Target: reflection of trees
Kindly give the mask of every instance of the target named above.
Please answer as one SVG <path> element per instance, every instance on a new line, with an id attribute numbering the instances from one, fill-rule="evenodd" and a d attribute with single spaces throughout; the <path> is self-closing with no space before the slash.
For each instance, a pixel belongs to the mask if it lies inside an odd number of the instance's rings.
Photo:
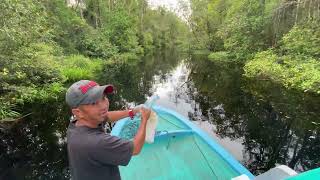
<path id="1" fill-rule="evenodd" d="M 293 91 L 285 90 L 273 84 L 270 84 L 265 82 L 262 84 L 258 82 L 247 82 L 245 91 L 251 92 L 257 97 L 261 98 L 263 103 L 269 106 L 275 116 L 276 117 L 264 116 L 266 117 L 257 116 L 260 120 L 273 122 L 267 130 L 272 138 L 269 143 L 274 144 L 271 148 L 269 154 L 271 154 L 269 161 L 266 167 L 267 168 L 273 167 L 274 163 L 280 163 L 285 164 L 299 171 L 304 171 L 313 168 L 318 167 L 320 162 L 320 158 L 315 154 L 320 152 L 318 143 L 319 141 L 319 127 L 312 125 L 313 121 L 319 122 L 319 118 L 317 116 L 320 112 L 317 106 L 319 103 L 319 97 L 315 97 L 312 95 L 307 95 Z M 278 129 L 278 133 L 275 133 L 271 130 Z"/>
<path id="2" fill-rule="evenodd" d="M 152 86 L 152 78 L 156 75 L 160 75 L 165 78 L 164 75 L 175 67 L 179 61 L 181 57 L 177 53 L 173 51 L 159 51 L 158 54 L 147 56 L 139 62 L 127 62 L 121 61 L 107 65 L 105 68 L 104 73 L 100 78 L 101 84 L 110 83 L 114 84 L 120 92 L 117 93 L 121 96 L 114 96 L 113 102 L 118 102 L 116 106 L 110 108 L 120 108 L 126 106 L 126 102 L 144 103 L 146 99 L 146 95 L 150 96 L 153 93 L 150 90 Z"/>
<path id="3" fill-rule="evenodd" d="M 194 95 L 195 100 L 200 103 L 200 108 L 202 112 L 210 114 L 209 119 L 216 121 L 217 129 L 217 133 L 222 137 L 227 136 L 231 138 L 238 138 L 244 135 L 240 132 L 242 132 L 243 126 L 242 127 L 243 119 L 241 116 L 240 110 L 243 108 L 239 106 L 241 101 L 246 100 L 244 95 L 242 91 L 239 91 L 240 83 L 240 79 L 239 74 L 241 73 L 241 69 L 235 64 L 221 64 L 221 66 L 217 66 L 212 62 L 206 60 L 206 58 L 196 57 L 197 59 L 190 62 L 189 64 L 191 71 L 190 78 L 194 84 L 197 89 L 199 93 Z M 225 120 L 226 116 L 229 120 Z"/>
<path id="4" fill-rule="evenodd" d="M 276 163 L 285 164 L 297 170 L 302 171 L 320 166 L 320 159 L 316 153 L 320 153 L 319 134 L 319 126 L 312 125 L 312 121 L 319 124 L 319 115 L 320 111 L 318 106 L 320 98 L 283 89 L 276 85 L 266 82 L 252 82 L 241 78 L 241 71 L 237 65 L 233 64 L 220 64 L 198 59 L 190 62 L 189 65 L 192 70 L 190 77 L 194 86 L 198 89 L 198 94 L 191 94 L 196 101 L 200 104 L 200 109 L 216 126 L 218 135 L 222 137 L 237 138 L 244 137 L 243 143 L 245 147 L 244 158 L 244 164 L 255 173 L 261 173 L 275 166 Z"/>
<path id="5" fill-rule="evenodd" d="M 68 122 L 67 109 L 64 105 L 57 102 L 51 102 L 47 104 L 33 104 L 33 107 L 23 109 L 26 113 L 32 110 L 33 114 L 27 117 L 13 126 L 9 129 L 1 129 L 0 134 L 1 138 L 0 149 L 0 179 L 68 179 L 69 174 L 66 147 L 64 139 Z M 62 96 L 60 103 L 64 101 Z M 27 107 L 31 105 L 26 105 Z"/>

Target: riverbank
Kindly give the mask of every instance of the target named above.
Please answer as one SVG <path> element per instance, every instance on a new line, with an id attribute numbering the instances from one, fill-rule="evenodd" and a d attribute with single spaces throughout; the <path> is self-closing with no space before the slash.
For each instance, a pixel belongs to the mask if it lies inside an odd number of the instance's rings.
<path id="1" fill-rule="evenodd" d="M 260 80 L 269 80 L 282 85 L 283 86 L 288 89 L 295 89 L 304 92 L 312 93 L 320 95 L 320 61 L 319 57 L 320 47 L 320 27 L 310 22 L 303 25 L 293 27 L 288 33 L 284 35 L 279 46 L 265 51 L 258 52 L 247 57 L 252 57 L 245 60 L 239 59 L 231 53 L 223 51 L 221 52 L 214 52 L 209 55 L 208 58 L 213 61 L 218 61 L 223 63 L 227 63 L 234 61 L 244 62 L 244 75 L 249 78 Z"/>
<path id="2" fill-rule="evenodd" d="M 319 9 L 315 8 L 320 6 L 320 1 L 307 0 L 293 1 L 281 1 L 277 0 L 263 1 L 237 0 L 230 1 L 220 0 L 206 2 L 191 2 L 192 13 L 190 19 L 191 28 L 193 36 L 192 39 L 191 49 L 206 49 L 212 51 L 208 57 L 212 61 L 226 62 L 235 61 L 244 64 L 244 71 L 247 78 L 269 80 L 279 84 L 288 89 L 294 89 L 303 92 L 313 93 L 319 95 L 320 91 L 320 18 Z"/>

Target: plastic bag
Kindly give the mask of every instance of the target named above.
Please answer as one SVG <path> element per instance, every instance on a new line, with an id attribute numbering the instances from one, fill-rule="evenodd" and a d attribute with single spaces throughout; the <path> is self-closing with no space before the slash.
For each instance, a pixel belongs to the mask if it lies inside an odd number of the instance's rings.
<path id="1" fill-rule="evenodd" d="M 152 106 L 154 105 L 155 101 L 159 99 L 159 96 L 155 95 L 154 95 L 148 99 L 145 103 L 145 104 L 137 106 L 137 107 L 142 106 L 151 110 L 150 116 L 147 122 L 146 129 L 146 134 L 145 141 L 148 143 L 152 143 L 154 142 L 155 132 L 156 134 L 156 129 L 158 122 L 158 117 L 155 111 L 152 110 Z M 139 115 L 140 117 L 140 114 Z"/>
<path id="2" fill-rule="evenodd" d="M 154 142 L 155 132 L 156 134 L 156 129 L 158 122 L 158 117 L 156 113 L 157 112 L 155 112 L 151 110 L 151 113 L 149 118 L 147 122 L 146 128 L 146 132 L 145 141 L 148 143 L 152 143 Z"/>

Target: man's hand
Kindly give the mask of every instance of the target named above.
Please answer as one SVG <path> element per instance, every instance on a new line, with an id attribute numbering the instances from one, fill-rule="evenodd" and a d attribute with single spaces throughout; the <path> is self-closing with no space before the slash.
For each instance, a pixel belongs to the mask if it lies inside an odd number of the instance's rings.
<path id="1" fill-rule="evenodd" d="M 141 110 L 144 106 L 144 104 L 141 104 L 136 106 L 132 109 L 134 114 L 136 114 L 140 112 L 141 112 Z"/>
<path id="2" fill-rule="evenodd" d="M 140 109 L 141 115 L 141 121 L 144 123 L 146 123 L 150 116 L 151 112 L 151 110 L 143 107 Z"/>

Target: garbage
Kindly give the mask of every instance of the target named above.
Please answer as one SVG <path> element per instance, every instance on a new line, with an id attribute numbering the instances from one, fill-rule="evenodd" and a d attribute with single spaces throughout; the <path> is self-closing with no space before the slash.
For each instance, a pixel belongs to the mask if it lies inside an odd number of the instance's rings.
<path id="1" fill-rule="evenodd" d="M 146 108 L 151 109 L 151 113 L 147 123 L 146 130 L 146 136 L 145 141 L 148 143 L 153 143 L 156 132 L 156 128 L 158 123 L 158 117 L 156 112 L 152 110 L 152 107 L 156 101 L 157 100 L 159 99 L 159 96 L 155 95 L 153 96 L 152 96 L 143 104 L 138 106 L 142 106 Z M 124 138 L 129 140 L 134 138 L 134 137 L 137 132 L 141 122 L 141 115 L 139 112 L 132 121 L 127 121 L 122 130 L 120 134 L 120 137 Z"/>

